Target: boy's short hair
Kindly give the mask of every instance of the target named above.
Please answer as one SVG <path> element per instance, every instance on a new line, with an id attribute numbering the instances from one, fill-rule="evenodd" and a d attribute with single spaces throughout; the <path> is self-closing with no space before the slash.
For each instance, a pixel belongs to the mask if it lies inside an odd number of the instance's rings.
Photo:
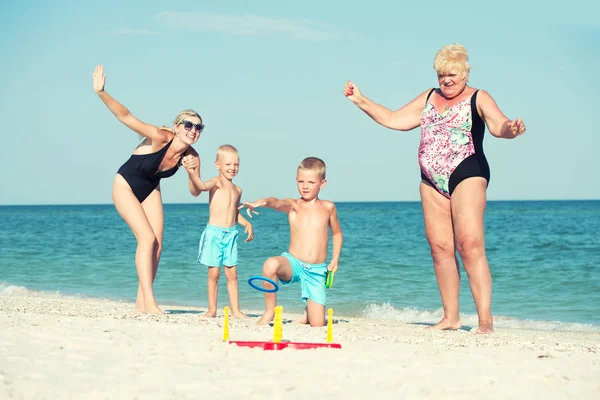
<path id="1" fill-rule="evenodd" d="M 326 175 L 326 165 L 324 161 L 319 158 L 315 157 L 308 157 L 303 160 L 298 167 L 298 169 L 317 172 L 318 176 L 322 179 L 325 179 Z"/>
<path id="2" fill-rule="evenodd" d="M 228 152 L 233 153 L 239 156 L 238 150 L 233 146 L 228 144 L 224 144 L 226 145 L 221 145 L 217 150 L 216 156 L 216 160 L 220 160 L 218 159 L 224 154 L 222 153 Z"/>

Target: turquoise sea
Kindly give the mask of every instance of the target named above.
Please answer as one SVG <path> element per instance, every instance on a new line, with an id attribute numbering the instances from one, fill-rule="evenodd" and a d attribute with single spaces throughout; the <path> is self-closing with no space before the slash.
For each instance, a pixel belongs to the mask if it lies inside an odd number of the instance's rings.
<path id="1" fill-rule="evenodd" d="M 559 330 L 600 331 L 600 201 L 490 201 L 486 213 L 486 247 L 494 281 L 493 310 L 497 327 Z M 112 205 L 55 205 L 49 206 L 0 206 L 0 296 L 19 292 L 28 295 L 45 294 L 105 298 L 133 302 L 138 284 L 134 264 L 135 239 Z M 382 202 L 378 203 L 337 203 L 338 211 L 345 238 L 339 271 L 332 289 L 328 290 L 328 305 L 338 315 L 401 320 L 414 323 L 437 322 L 441 316 L 441 303 L 425 237 L 420 202 Z M 206 306 L 206 268 L 196 263 L 198 240 L 209 215 L 206 204 L 166 204 L 165 209 L 165 231 L 163 255 L 154 289 L 160 304 Z M 263 295 L 246 284 L 247 277 L 260 274 L 265 258 L 286 251 L 289 235 L 286 215 L 264 209 L 254 220 L 256 237 L 252 243 L 245 243 L 241 228 L 239 247 L 240 304 L 243 310 L 262 310 Z M 475 310 L 466 275 L 462 270 L 461 309 L 464 324 L 476 325 Z M 298 312 L 303 308 L 298 284 L 280 289 L 279 302 L 287 311 Z M 223 274 L 220 281 L 219 308 L 227 304 L 226 281 Z"/>

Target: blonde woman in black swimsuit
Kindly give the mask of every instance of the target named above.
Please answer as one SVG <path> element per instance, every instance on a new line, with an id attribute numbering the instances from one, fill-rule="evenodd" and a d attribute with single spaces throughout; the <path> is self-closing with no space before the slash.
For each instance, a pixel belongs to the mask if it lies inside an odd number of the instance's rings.
<path id="1" fill-rule="evenodd" d="M 180 165 L 184 166 L 189 174 L 199 174 L 199 163 L 198 153 L 191 147 L 199 138 L 204 126 L 198 112 L 186 110 L 177 115 L 172 128 L 160 127 L 144 123 L 132 115 L 128 109 L 112 97 L 104 90 L 105 78 L 102 65 L 98 65 L 93 74 L 93 84 L 95 92 L 119 121 L 145 138 L 135 150 L 129 160 L 119 169 L 114 182 L 112 196 L 117 211 L 131 229 L 137 240 L 137 247 L 135 260 L 139 283 L 135 310 L 140 313 L 163 314 L 156 302 L 153 290 L 153 282 L 156 276 L 162 247 L 164 221 L 163 208 L 160 189 L 160 179 L 175 175 Z M 190 192 L 197 197 L 196 189 L 190 184 Z"/>

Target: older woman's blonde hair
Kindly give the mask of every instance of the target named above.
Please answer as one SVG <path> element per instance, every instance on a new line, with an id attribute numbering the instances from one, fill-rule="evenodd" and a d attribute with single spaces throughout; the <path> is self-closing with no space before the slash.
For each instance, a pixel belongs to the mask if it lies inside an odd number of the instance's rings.
<path id="1" fill-rule="evenodd" d="M 453 44 L 446 45 L 439 49 L 435 56 L 433 66 L 438 74 L 444 74 L 456 70 L 461 74 L 463 78 L 468 78 L 471 67 L 468 61 L 468 53 L 465 47 L 458 43 L 451 43 Z"/>
<path id="2" fill-rule="evenodd" d="M 188 109 L 181 112 L 176 116 L 174 121 L 174 125 L 178 125 L 179 124 L 187 118 L 190 117 L 197 117 L 202 123 L 202 119 L 201 117 L 198 113 L 191 109 Z M 170 128 L 166 126 L 161 126 L 159 129 L 168 131 L 172 133 L 175 133 L 172 128 Z"/>

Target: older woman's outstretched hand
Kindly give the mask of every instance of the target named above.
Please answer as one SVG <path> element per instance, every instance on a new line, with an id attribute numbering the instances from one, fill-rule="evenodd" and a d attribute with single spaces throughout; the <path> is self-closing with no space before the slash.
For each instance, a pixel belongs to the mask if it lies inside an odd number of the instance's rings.
<path id="1" fill-rule="evenodd" d="M 345 86 L 343 90 L 343 94 L 350 100 L 355 103 L 356 103 L 361 99 L 362 95 L 359 89 L 353 82 L 349 81 L 348 81 Z"/>
<path id="2" fill-rule="evenodd" d="M 517 118 L 511 122 L 510 127 L 512 133 L 515 137 L 521 135 L 525 133 L 526 129 L 525 125 L 521 119 L 522 118 Z"/>
<path id="3" fill-rule="evenodd" d="M 104 74 L 102 65 L 97 65 L 93 74 L 93 82 L 94 90 L 97 94 L 105 90 L 104 89 L 106 77 Z"/>

